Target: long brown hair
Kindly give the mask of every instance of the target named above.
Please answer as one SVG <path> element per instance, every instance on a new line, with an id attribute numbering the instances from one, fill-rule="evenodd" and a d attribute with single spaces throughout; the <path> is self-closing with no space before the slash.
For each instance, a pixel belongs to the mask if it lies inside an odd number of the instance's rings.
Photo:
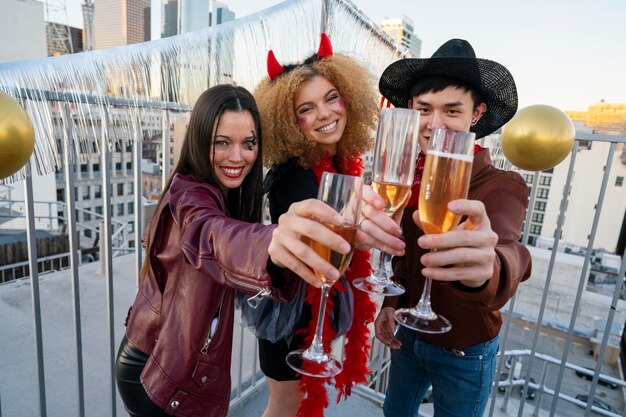
<path id="1" fill-rule="evenodd" d="M 213 165 L 209 160 L 210 153 L 214 151 L 213 135 L 217 129 L 221 115 L 226 111 L 241 112 L 249 112 L 254 121 L 257 138 L 258 154 L 251 170 L 238 188 L 230 190 L 224 195 L 229 216 L 235 219 L 250 222 L 257 222 L 261 221 L 262 201 L 262 135 L 260 117 L 256 103 L 251 93 L 243 87 L 228 85 L 217 85 L 208 89 L 200 95 L 193 108 L 182 146 L 179 160 L 161 194 L 155 213 L 157 213 L 163 197 L 169 190 L 173 177 L 178 173 L 192 176 L 195 180 L 219 187 L 220 183 L 215 173 Z M 146 243 L 146 254 L 141 272 L 141 279 L 145 278 L 150 254 L 150 235 Z"/>

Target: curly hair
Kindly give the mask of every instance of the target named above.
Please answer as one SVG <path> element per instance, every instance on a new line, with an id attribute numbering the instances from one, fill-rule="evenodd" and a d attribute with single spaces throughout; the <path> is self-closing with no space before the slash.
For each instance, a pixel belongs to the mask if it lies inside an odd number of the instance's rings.
<path id="1" fill-rule="evenodd" d="M 337 147 L 337 155 L 341 160 L 367 152 L 371 147 L 378 107 L 376 94 L 371 77 L 367 70 L 350 57 L 342 54 L 335 54 L 327 58 L 308 60 L 272 80 L 267 77 L 255 89 L 254 94 L 260 113 L 264 136 L 264 148 L 263 161 L 266 167 L 282 163 L 293 157 L 298 157 L 301 166 L 309 168 L 325 156 L 320 145 L 304 136 L 296 123 L 296 116 L 294 110 L 294 97 L 300 86 L 317 76 L 323 76 L 336 88 L 346 104 L 347 116 L 347 125 Z"/>

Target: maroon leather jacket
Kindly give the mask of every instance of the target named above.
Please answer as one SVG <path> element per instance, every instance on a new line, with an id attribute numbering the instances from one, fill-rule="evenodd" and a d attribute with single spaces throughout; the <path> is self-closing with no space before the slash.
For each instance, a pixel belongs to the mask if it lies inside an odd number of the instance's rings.
<path id="1" fill-rule="evenodd" d="M 126 336 L 133 345 L 150 356 L 141 376 L 141 382 L 152 401 L 171 415 L 194 417 L 224 417 L 227 413 L 231 386 L 230 377 L 235 289 L 254 295 L 267 288 L 274 299 L 285 300 L 294 295 L 298 278 L 272 265 L 268 260 L 267 250 L 274 226 L 246 223 L 228 217 L 222 193 L 217 187 L 195 181 L 192 177 L 176 174 L 149 227 L 149 267 L 135 300 L 127 323 Z M 218 323 L 211 338 L 211 324 L 217 316 Z M 271 278 L 266 269 L 274 271 Z"/>

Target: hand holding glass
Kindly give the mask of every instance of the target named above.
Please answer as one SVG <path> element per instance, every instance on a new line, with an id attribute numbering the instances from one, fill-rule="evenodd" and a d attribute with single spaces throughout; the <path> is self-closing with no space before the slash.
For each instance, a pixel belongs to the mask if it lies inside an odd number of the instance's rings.
<path id="1" fill-rule="evenodd" d="M 350 252 L 346 254 L 335 252 L 323 244 L 311 239 L 303 238 L 303 241 L 313 248 L 318 255 L 326 260 L 343 274 L 349 265 L 352 257 L 360 213 L 363 180 L 359 177 L 324 172 L 322 176 L 317 198 L 336 210 L 343 218 L 344 222 L 341 226 L 324 224 L 329 228 L 344 238 L 351 246 Z M 297 350 L 288 354 L 286 358 L 287 364 L 296 371 L 305 375 L 317 377 L 331 377 L 342 371 L 342 363 L 324 351 L 322 340 L 322 332 L 328 294 L 333 282 L 329 282 L 325 277 L 316 271 L 316 275 L 322 283 L 322 290 L 316 330 L 311 346 L 305 350 Z"/>
<path id="2" fill-rule="evenodd" d="M 454 228 L 460 223 L 461 216 L 450 211 L 447 207 L 449 202 L 453 200 L 467 198 L 472 167 L 475 133 L 460 132 L 444 129 L 438 129 L 433 132 L 429 141 L 429 148 L 427 152 L 421 186 L 418 206 L 420 222 L 424 233 L 429 234 L 445 233 Z M 426 278 L 422 295 L 418 305 L 413 308 L 398 309 L 395 313 L 395 317 L 398 323 L 414 330 L 433 334 L 444 333 L 450 330 L 452 326 L 446 318 L 435 313 L 431 308 L 430 295 L 432 282 L 430 278 Z"/>
<path id="3" fill-rule="evenodd" d="M 372 187 L 385 201 L 384 212 L 392 217 L 396 212 L 407 200 L 413 183 L 415 167 L 418 152 L 419 124 L 419 112 L 415 110 L 398 108 L 390 108 L 381 110 L 376 139 L 373 168 L 372 173 Z M 385 264 L 386 254 L 381 250 L 377 269 L 371 276 L 354 280 L 353 285 L 357 288 L 368 293 L 395 296 L 405 292 L 404 288 L 390 279 L 386 271 Z"/>

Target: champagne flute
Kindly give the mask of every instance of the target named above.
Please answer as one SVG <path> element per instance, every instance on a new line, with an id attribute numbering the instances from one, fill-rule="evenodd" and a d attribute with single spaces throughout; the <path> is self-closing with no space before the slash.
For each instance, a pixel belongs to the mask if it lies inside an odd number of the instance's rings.
<path id="1" fill-rule="evenodd" d="M 419 124 L 419 112 L 411 109 L 395 108 L 388 108 L 381 111 L 377 132 L 372 173 L 372 187 L 385 201 L 384 213 L 392 217 L 399 208 L 403 206 L 409 196 L 414 177 L 415 166 L 418 152 Z M 385 266 L 386 254 L 381 251 L 376 271 L 368 277 L 354 280 L 353 285 L 358 289 L 373 294 L 388 296 L 395 296 L 405 293 L 405 288 L 390 279 Z"/>
<path id="2" fill-rule="evenodd" d="M 343 218 L 344 222 L 341 226 L 326 224 L 324 225 L 343 237 L 351 246 L 350 252 L 346 254 L 335 252 L 320 242 L 307 238 L 301 239 L 306 243 L 319 255 L 335 267 L 342 275 L 349 265 L 353 254 L 359 218 L 363 183 L 362 178 L 353 176 L 325 172 L 322 176 L 317 198 L 336 210 Z M 297 350 L 289 353 L 286 358 L 287 364 L 296 371 L 302 374 L 315 377 L 331 377 L 341 372 L 342 368 L 341 362 L 325 351 L 322 342 L 322 332 L 328 294 L 333 282 L 328 280 L 315 270 L 317 278 L 322 282 L 322 291 L 315 335 L 309 348 L 305 350 Z"/>
<path id="3" fill-rule="evenodd" d="M 445 129 L 438 129 L 432 132 L 427 151 L 418 204 L 419 216 L 422 228 L 426 234 L 444 233 L 456 227 L 460 223 L 461 216 L 448 210 L 447 206 L 450 201 L 467 197 L 472 168 L 475 133 L 461 132 Z M 452 326 L 446 318 L 435 313 L 431 307 L 430 295 L 432 282 L 430 278 L 426 278 L 420 301 L 416 307 L 400 309 L 395 312 L 395 318 L 400 324 L 417 331 L 434 334 L 444 333 L 450 330 Z"/>

